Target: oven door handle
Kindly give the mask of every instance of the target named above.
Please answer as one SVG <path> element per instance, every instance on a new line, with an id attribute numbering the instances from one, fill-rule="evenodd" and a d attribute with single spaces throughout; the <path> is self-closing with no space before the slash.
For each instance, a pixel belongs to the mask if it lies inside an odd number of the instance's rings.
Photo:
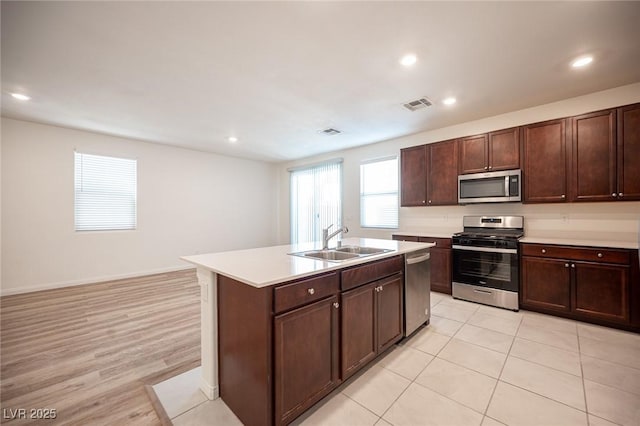
<path id="1" fill-rule="evenodd" d="M 452 245 L 452 249 L 468 251 L 486 252 L 491 253 L 500 253 L 513 254 L 517 254 L 517 250 L 515 249 L 490 248 L 484 247 L 466 246 L 456 245 Z"/>

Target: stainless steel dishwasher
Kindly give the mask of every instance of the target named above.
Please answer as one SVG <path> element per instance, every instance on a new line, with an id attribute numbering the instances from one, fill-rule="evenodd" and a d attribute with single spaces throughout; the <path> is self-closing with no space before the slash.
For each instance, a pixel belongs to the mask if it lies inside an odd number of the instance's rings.
<path id="1" fill-rule="evenodd" d="M 429 322 L 430 318 L 430 249 L 424 249 L 417 251 L 405 254 L 405 313 L 404 324 L 405 336 L 409 336 L 418 329 L 421 325 Z"/>

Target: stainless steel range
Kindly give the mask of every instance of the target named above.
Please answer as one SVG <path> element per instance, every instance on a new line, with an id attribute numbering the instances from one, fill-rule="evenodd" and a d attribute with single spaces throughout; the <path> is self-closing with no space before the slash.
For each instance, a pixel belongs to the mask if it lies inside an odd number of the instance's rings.
<path id="1" fill-rule="evenodd" d="M 467 300 L 518 311 L 519 307 L 518 302 L 519 278 L 519 262 L 518 241 L 524 234 L 524 218 L 520 216 L 464 216 L 463 221 L 464 231 L 453 235 L 453 274 L 452 293 L 454 298 Z"/>

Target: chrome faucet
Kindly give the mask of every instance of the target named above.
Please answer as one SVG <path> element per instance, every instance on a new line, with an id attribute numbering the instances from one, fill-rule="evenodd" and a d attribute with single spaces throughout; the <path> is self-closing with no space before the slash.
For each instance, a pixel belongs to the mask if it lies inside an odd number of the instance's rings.
<path id="1" fill-rule="evenodd" d="M 327 250 L 328 248 L 328 241 L 335 236 L 341 233 L 347 233 L 349 229 L 345 226 L 337 230 L 330 234 L 329 233 L 329 229 L 334 225 L 332 224 L 322 230 L 323 234 L 323 250 Z"/>

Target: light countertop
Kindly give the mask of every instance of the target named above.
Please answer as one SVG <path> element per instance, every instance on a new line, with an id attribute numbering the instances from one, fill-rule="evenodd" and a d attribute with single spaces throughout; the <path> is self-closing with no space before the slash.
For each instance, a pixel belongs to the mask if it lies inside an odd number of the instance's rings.
<path id="1" fill-rule="evenodd" d="M 348 238 L 341 241 L 343 246 L 349 245 L 390 249 L 390 252 L 353 259 L 341 262 L 332 262 L 310 258 L 288 255 L 291 253 L 322 248 L 320 242 L 295 245 L 284 245 L 180 257 L 185 261 L 258 288 L 264 287 L 300 278 L 385 258 L 431 247 L 435 244 L 364 238 Z"/>
<path id="2" fill-rule="evenodd" d="M 444 230 L 440 230 L 430 231 L 429 230 L 417 231 L 403 231 L 393 232 L 392 235 L 413 236 L 421 237 L 444 238 L 452 238 L 453 234 L 463 231 L 461 230 Z"/>

